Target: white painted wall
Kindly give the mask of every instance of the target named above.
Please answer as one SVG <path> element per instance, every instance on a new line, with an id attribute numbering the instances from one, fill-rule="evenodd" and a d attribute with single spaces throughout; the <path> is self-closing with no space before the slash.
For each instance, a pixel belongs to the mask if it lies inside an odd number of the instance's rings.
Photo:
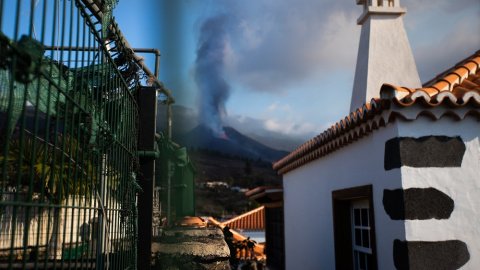
<path id="1" fill-rule="evenodd" d="M 466 243 L 470 253 L 470 260 L 462 269 L 477 269 L 480 264 L 480 178 L 480 123 L 471 116 L 459 122 L 447 117 L 434 121 L 423 116 L 414 121 L 396 121 L 353 143 L 322 158 L 289 172 L 283 176 L 284 196 L 286 269 L 298 269 L 300 263 L 302 269 L 334 269 L 335 265 L 332 204 L 332 191 L 347 188 L 372 184 L 378 265 L 379 269 L 395 269 L 393 261 L 393 243 L 395 239 L 414 241 L 437 241 L 457 239 Z M 461 168 L 416 168 L 406 167 L 385 171 L 384 166 L 385 141 L 398 136 L 422 137 L 428 135 L 462 136 L 467 148 Z M 391 220 L 384 210 L 382 201 L 384 189 L 413 188 L 422 188 L 433 187 L 449 195 L 455 202 L 455 208 L 449 220 L 434 220 L 412 221 Z"/>
<path id="2" fill-rule="evenodd" d="M 456 121 L 451 118 L 446 117 L 436 121 L 432 121 L 425 116 L 413 122 L 399 122 L 399 128 L 400 136 L 407 136 L 418 137 L 432 135 L 460 136 L 466 145 L 466 151 L 460 168 L 414 168 L 405 166 L 400 169 L 402 174 L 402 183 L 404 188 L 422 188 L 433 187 L 450 196 L 454 201 L 454 210 L 448 220 L 419 220 L 405 221 L 406 240 L 413 241 L 433 241 L 458 240 L 466 242 L 470 255 L 470 259 L 461 269 L 478 270 L 480 265 L 480 145 L 479 141 L 480 129 L 480 124 L 473 116 L 461 121 Z"/>
<path id="3" fill-rule="evenodd" d="M 26 238 L 27 246 L 46 246 L 49 242 L 53 231 L 54 215 L 53 208 L 46 208 L 32 207 L 28 214 L 30 218 L 26 219 L 28 210 L 24 207 L 18 207 L 15 219 L 14 216 L 14 206 L 5 206 L 0 217 L 0 251 L 0 257 L 8 255 L 10 246 L 19 249 L 14 252 L 20 254 L 24 251 L 21 248 L 24 247 L 24 238 Z M 62 213 L 63 225 L 60 230 L 59 234 L 63 244 L 80 243 L 87 241 L 93 240 L 93 225 L 94 219 L 99 218 L 98 209 L 98 202 L 85 203 L 85 198 L 70 196 L 65 204 L 67 206 L 86 207 L 92 209 L 77 209 L 69 207 L 65 207 Z M 115 210 L 107 210 L 108 220 L 110 221 L 108 225 L 108 241 L 125 238 L 125 231 L 119 228 L 120 224 L 118 224 L 120 204 L 112 200 L 107 207 Z M 7 201 L 14 201 L 15 197 L 14 193 L 5 192 L 3 196 L 2 200 Z M 18 200 L 22 202 L 26 201 L 26 194 L 20 194 Z M 87 235 L 88 239 L 82 239 L 83 235 Z M 25 234 L 26 228 L 28 222 L 28 232 Z M 12 231 L 15 226 L 15 232 Z"/>
<path id="4" fill-rule="evenodd" d="M 283 176 L 284 194 L 286 269 L 298 269 L 300 262 L 302 269 L 335 269 L 332 203 L 332 191 L 347 188 L 373 184 L 373 199 L 376 228 L 377 248 L 377 253 L 379 269 L 395 269 L 393 262 L 393 241 L 397 238 L 401 239 L 405 235 L 403 221 L 392 221 L 384 211 L 382 203 L 383 189 L 401 188 L 400 171 L 384 171 L 384 151 L 385 141 L 397 136 L 396 125 L 390 125 L 356 142 L 326 156 L 288 173 Z"/>

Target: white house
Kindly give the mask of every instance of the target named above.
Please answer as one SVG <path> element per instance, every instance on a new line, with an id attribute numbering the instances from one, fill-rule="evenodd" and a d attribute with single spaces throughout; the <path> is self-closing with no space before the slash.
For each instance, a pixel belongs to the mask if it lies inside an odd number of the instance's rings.
<path id="1" fill-rule="evenodd" d="M 364 5 L 364 12 L 357 21 L 362 27 L 351 105 L 350 115 L 274 164 L 274 169 L 283 175 L 283 192 L 286 269 L 333 269 L 480 269 L 480 50 L 425 85 L 421 86 L 402 20 L 405 9 L 400 7 L 397 0 L 357 0 L 357 4 Z"/>

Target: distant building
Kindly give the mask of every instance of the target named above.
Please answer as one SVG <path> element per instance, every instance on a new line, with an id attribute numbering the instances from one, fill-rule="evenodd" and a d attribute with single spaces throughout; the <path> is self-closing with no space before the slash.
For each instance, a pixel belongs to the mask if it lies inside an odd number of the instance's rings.
<path id="1" fill-rule="evenodd" d="M 200 187 L 204 188 L 205 187 L 211 188 L 215 187 L 219 187 L 222 186 L 228 188 L 228 184 L 225 182 L 215 181 L 213 182 L 204 182 L 200 183 Z"/>
<path id="2" fill-rule="evenodd" d="M 285 269 L 292 269 L 336 269 L 477 269 L 480 264 L 480 184 L 480 50 L 421 87 L 402 20 L 405 9 L 400 7 L 397 0 L 356 0 L 365 7 L 358 21 L 362 28 L 351 105 L 350 115 L 274 164 L 274 169 L 283 175 L 283 200 L 285 240 Z"/>
<path id="3" fill-rule="evenodd" d="M 230 188 L 232 191 L 242 192 L 245 192 L 249 190 L 248 188 L 242 188 L 238 186 L 235 186 Z"/>

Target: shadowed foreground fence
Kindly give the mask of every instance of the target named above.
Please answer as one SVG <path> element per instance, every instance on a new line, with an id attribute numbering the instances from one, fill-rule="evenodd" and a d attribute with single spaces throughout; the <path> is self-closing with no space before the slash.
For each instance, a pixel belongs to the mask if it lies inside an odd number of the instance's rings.
<path id="1" fill-rule="evenodd" d="M 134 59 L 133 51 L 125 45 L 123 37 L 110 14 L 117 0 L 93 1 L 88 0 L 54 1 L 0 1 L 0 269 L 137 269 L 137 193 L 140 189 L 136 180 L 138 161 L 137 152 L 138 112 L 136 95 L 143 75 Z"/>

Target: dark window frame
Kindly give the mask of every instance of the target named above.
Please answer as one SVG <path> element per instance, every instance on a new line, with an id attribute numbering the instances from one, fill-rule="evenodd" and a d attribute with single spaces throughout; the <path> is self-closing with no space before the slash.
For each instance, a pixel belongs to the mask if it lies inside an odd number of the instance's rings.
<path id="1" fill-rule="evenodd" d="M 332 191 L 333 228 L 334 228 L 335 260 L 336 269 L 343 270 L 354 269 L 352 239 L 350 205 L 352 200 L 367 199 L 369 203 L 369 217 L 371 224 L 371 235 L 372 263 L 373 261 L 372 269 L 378 269 L 377 260 L 375 226 L 373 200 L 373 185 L 362 186 Z"/>

